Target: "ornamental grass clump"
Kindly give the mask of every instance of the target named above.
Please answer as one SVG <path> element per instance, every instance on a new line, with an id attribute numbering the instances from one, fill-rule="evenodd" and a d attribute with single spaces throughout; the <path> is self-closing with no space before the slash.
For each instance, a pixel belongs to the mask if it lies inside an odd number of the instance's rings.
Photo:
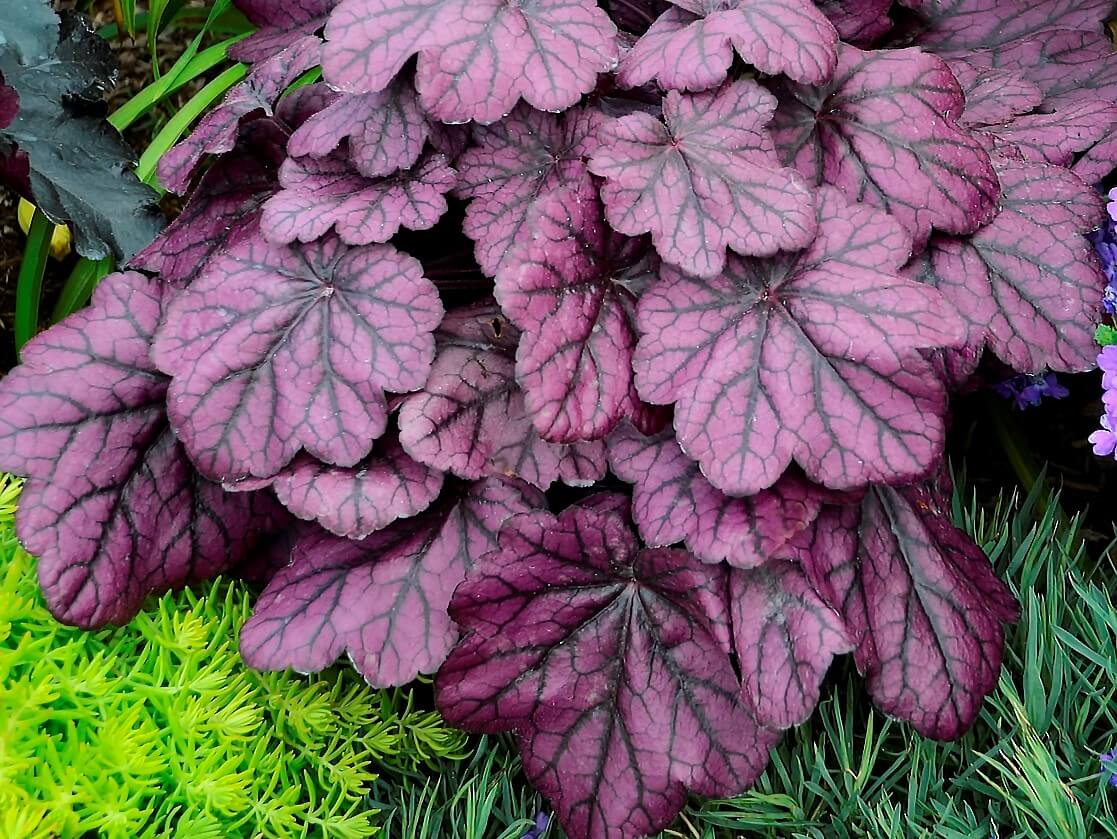
<path id="1" fill-rule="evenodd" d="M 640 2 L 452 0 L 239 1 L 259 31 L 231 49 L 249 73 L 160 164 L 162 185 L 188 197 L 180 217 L 97 291 L 92 306 L 36 339 L 0 389 L 0 466 L 30 478 L 17 522 L 55 615 L 81 627 L 128 621 L 148 593 L 234 570 L 266 581 L 239 644 L 255 668 L 318 671 L 345 654 L 373 687 L 433 674 L 441 714 L 469 731 L 514 731 L 527 773 L 572 839 L 643 836 L 667 825 L 691 795 L 728 796 L 753 784 L 780 732 L 810 716 L 832 658 L 851 652 L 875 705 L 932 738 L 957 738 L 975 719 L 1000 670 L 1005 625 L 1019 610 L 979 547 L 951 523 L 942 449 L 948 403 L 987 351 L 1019 374 L 1091 370 L 1104 274 L 1087 238 L 1104 217 L 1094 183 L 1108 173 L 1117 139 L 1117 59 L 1102 29 L 1111 1 L 999 0 Z"/>

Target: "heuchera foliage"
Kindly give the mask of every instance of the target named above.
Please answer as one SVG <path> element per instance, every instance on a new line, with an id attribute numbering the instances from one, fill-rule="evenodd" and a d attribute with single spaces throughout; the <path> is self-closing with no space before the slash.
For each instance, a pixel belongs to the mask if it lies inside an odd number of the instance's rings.
<path id="1" fill-rule="evenodd" d="M 18 519 L 54 614 L 81 627 L 128 621 L 145 595 L 227 570 L 264 582 L 240 642 L 245 659 L 257 668 L 319 670 L 345 654 L 372 685 L 389 686 L 432 673 L 444 717 L 472 731 L 514 731 L 526 768 L 572 839 L 629 839 L 667 826 L 689 795 L 731 796 L 756 780 L 780 731 L 810 716 L 832 659 L 850 652 L 876 705 L 935 739 L 965 732 L 998 677 L 1004 628 L 1017 608 L 978 547 L 950 524 L 942 455 L 949 400 L 988 352 L 1020 373 L 1084 370 L 1094 364 L 1093 332 L 1105 279 L 1086 236 L 1103 218 L 1093 181 L 1106 174 L 1117 139 L 1117 60 L 1102 30 L 1111 2 L 1051 0 L 682 1 L 502 0 L 239 0 L 260 33 L 237 46 L 249 74 L 161 163 L 163 184 L 188 196 L 180 216 L 121 273 L 104 280 L 90 308 L 37 338 L 0 388 L 0 467 L 29 477 Z M 16 112 L 14 92 L 0 85 L 0 124 Z M 325 81 L 291 86 L 318 65 Z"/>

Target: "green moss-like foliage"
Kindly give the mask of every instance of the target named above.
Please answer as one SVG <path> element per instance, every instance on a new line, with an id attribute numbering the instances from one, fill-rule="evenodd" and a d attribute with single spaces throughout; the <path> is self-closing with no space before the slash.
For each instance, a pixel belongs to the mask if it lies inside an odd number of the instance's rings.
<path id="1" fill-rule="evenodd" d="M 465 738 L 445 727 L 433 712 L 413 709 L 408 692 L 373 692 L 347 668 L 312 678 L 252 672 L 243 666 L 236 649 L 237 630 L 249 613 L 249 593 L 240 585 L 222 580 L 197 591 L 166 595 L 125 628 L 91 633 L 59 625 L 45 609 L 38 592 L 33 560 L 19 548 L 10 523 L 19 486 L 0 476 L 0 838 L 51 837 L 181 837 L 187 839 L 326 837 L 364 839 L 376 832 L 382 816 L 367 801 L 377 767 L 393 774 L 419 771 L 424 762 L 461 756 Z"/>

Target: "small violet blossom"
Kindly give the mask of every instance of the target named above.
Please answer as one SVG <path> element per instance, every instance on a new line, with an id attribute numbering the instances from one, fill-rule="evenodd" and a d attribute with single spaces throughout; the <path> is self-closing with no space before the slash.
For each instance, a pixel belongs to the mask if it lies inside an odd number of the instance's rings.
<path id="1" fill-rule="evenodd" d="M 995 391 L 1003 397 L 1013 399 L 1017 408 L 1021 410 L 1039 405 L 1044 396 L 1054 399 L 1060 399 L 1068 395 L 1069 391 L 1058 381 L 1054 373 L 1048 372 L 1040 374 L 1021 374 L 994 385 Z"/>
<path id="2" fill-rule="evenodd" d="M 1117 450 L 1117 346 L 1107 346 L 1098 354 L 1098 366 L 1102 373 L 1104 415 L 1100 419 L 1101 428 L 1090 435 L 1089 440 L 1096 455 L 1104 457 L 1113 456 Z"/>
<path id="3" fill-rule="evenodd" d="M 1101 765 L 1102 777 L 1103 781 L 1110 786 L 1117 787 L 1117 748 L 1110 749 L 1110 751 L 1099 756 Z"/>
<path id="4" fill-rule="evenodd" d="M 550 823 L 550 819 L 549 815 L 543 812 L 539 812 L 535 817 L 534 822 L 534 826 L 523 835 L 522 839 L 541 839 L 548 828 Z"/>

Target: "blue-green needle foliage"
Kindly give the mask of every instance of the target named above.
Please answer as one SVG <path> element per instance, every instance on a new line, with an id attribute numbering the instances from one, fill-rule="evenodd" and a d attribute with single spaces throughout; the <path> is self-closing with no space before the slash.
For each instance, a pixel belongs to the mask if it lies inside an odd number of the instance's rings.
<path id="1" fill-rule="evenodd" d="M 797 839 L 1117 839 L 1117 788 L 1108 785 L 1099 756 L 1117 745 L 1117 570 L 1083 551 L 1076 521 L 1060 530 L 1057 501 L 1036 494 L 1017 505 L 1001 502 L 990 511 L 955 497 L 955 519 L 981 542 L 1021 600 L 1022 620 L 1009 630 L 1004 673 L 973 731 L 958 743 L 929 742 L 873 710 L 859 680 L 847 667 L 835 669 L 820 707 L 809 723 L 790 732 L 772 754 L 770 766 L 752 792 L 730 800 L 694 803 L 662 839 L 745 839 L 749 837 L 787 837 Z M 536 811 L 547 806 L 530 792 L 507 741 L 482 738 L 468 764 L 443 760 L 437 773 L 415 776 L 383 772 L 373 788 L 386 836 L 397 839 L 511 839 L 527 830 Z M 552 826 L 547 839 L 561 839 Z"/>
<path id="2" fill-rule="evenodd" d="M 461 758 L 465 738 L 445 727 L 434 712 L 415 709 L 407 692 L 373 692 L 348 667 L 314 678 L 252 672 L 243 666 L 236 649 L 237 631 L 250 610 L 247 590 L 227 581 L 164 597 L 122 629 L 91 633 L 59 625 L 46 611 L 37 589 L 33 560 L 18 547 L 10 523 L 18 488 L 10 479 L 0 479 L 0 838 L 63 837 L 180 837 L 186 839 L 321 837 L 361 839 L 373 835 L 382 817 L 367 802 L 375 771 L 386 768 L 398 774 L 416 774 L 425 760 Z"/>

